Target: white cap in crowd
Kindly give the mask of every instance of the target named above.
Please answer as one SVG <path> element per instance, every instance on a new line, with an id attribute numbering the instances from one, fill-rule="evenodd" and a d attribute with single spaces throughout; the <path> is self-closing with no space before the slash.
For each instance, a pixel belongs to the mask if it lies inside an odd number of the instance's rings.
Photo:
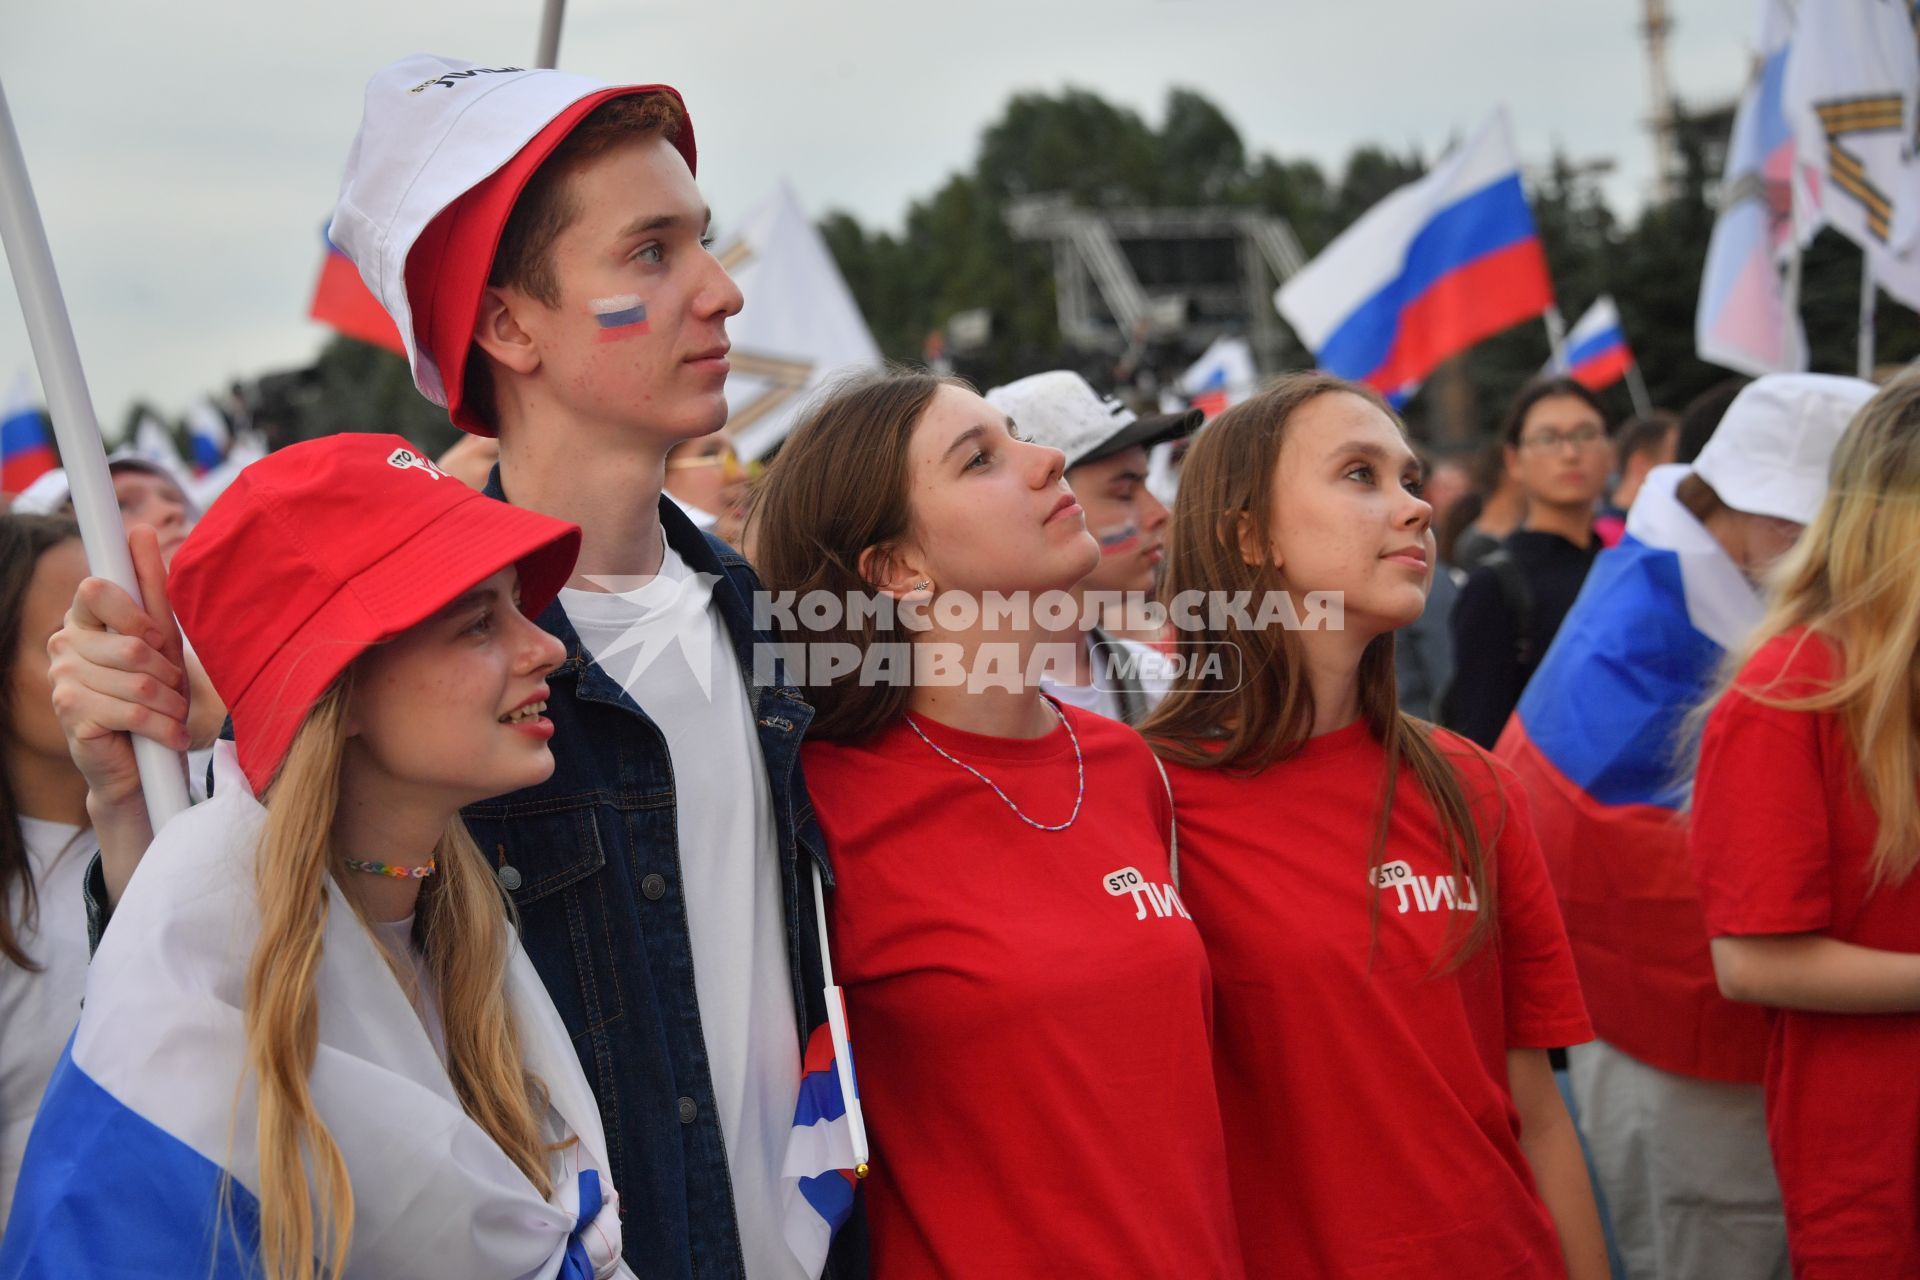
<path id="1" fill-rule="evenodd" d="M 1763 375 L 1740 391 L 1692 466 L 1728 507 L 1737 511 L 1811 524 L 1828 489 L 1830 462 L 1841 436 L 1858 411 L 1879 390 L 1874 384 L 1858 378 L 1824 374 L 1796 373 Z"/>
<path id="2" fill-rule="evenodd" d="M 1034 442 L 1063 450 L 1068 469 L 1104 458 L 1136 445 L 1148 447 L 1192 434 L 1204 418 L 1201 410 L 1139 417 L 1115 399 L 1098 395 L 1087 381 L 1072 371 L 1056 370 L 1031 375 L 987 392 L 984 399 L 1009 416 L 1021 434 Z"/>

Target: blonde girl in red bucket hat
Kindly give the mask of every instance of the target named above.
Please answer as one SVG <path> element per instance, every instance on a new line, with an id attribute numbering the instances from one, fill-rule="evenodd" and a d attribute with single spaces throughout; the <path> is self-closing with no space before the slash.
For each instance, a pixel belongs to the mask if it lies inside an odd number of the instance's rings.
<path id="1" fill-rule="evenodd" d="M 326 1276 L 626 1277 L 600 1116 L 559 1017 L 519 945 L 490 866 L 458 818 L 462 805 L 541 781 L 553 771 L 545 680 L 564 654 L 531 620 L 568 578 L 579 546 L 578 527 L 482 497 L 393 436 L 352 434 L 299 444 L 253 465 L 214 506 L 175 558 L 168 586 L 175 610 L 232 715 L 235 740 L 217 748 L 214 797 L 165 826 L 130 881 L 89 974 L 85 1012 L 38 1115 L 0 1262 L 0 1273 L 263 1275 L 271 1280 Z"/>

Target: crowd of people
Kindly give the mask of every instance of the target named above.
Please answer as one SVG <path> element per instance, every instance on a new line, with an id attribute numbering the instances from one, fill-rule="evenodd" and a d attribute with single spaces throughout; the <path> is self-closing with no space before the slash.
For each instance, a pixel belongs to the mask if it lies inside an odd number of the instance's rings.
<path id="1" fill-rule="evenodd" d="M 373 77 L 331 231 L 401 329 L 416 382 L 472 439 L 438 462 L 374 425 L 268 454 L 202 513 L 136 461 L 113 463 L 141 598 L 90 577 L 57 481 L 0 522 L 0 1103 L 0 1276 L 840 1277 L 1920 1277 L 1920 681 L 1920 381 L 1776 374 L 1616 428 L 1586 386 L 1550 376 L 1523 388 L 1482 458 L 1429 459 L 1374 390 L 1316 372 L 1284 374 L 1225 412 L 1138 415 L 1061 370 L 986 390 L 918 369 L 863 373 L 817 396 L 765 470 L 742 464 L 726 434 L 727 321 L 746 301 L 709 250 L 692 120 L 677 91 L 415 55 Z M 133 759 L 136 735 L 186 753 L 197 804 L 155 831 Z M 809 1120 L 865 1116 L 871 1164 L 825 1167 L 794 1145 Z M 858 1063 L 858 1102 L 807 1091 L 841 1015 Z"/>

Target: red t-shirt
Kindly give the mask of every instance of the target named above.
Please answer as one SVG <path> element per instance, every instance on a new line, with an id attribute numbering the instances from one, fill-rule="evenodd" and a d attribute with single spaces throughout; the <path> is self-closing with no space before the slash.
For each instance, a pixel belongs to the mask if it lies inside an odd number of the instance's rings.
<path id="1" fill-rule="evenodd" d="M 1742 692 L 1748 688 L 1786 699 L 1819 690 L 1838 674 L 1836 655 L 1824 640 L 1796 629 L 1765 644 L 1746 665 L 1707 719 L 1695 787 L 1690 845 L 1710 935 L 1727 936 L 1820 932 L 1850 943 L 1888 951 L 1920 953 L 1920 873 L 1869 894 L 1869 859 L 1879 826 L 1860 786 L 1855 752 L 1836 714 L 1767 708 Z M 1787 1215 L 1789 1246 L 1796 1277 L 1920 1278 L 1920 1014 L 1853 1015 L 1773 1010 L 1765 1080 L 1769 1136 Z"/>
<path id="2" fill-rule="evenodd" d="M 1564 929 L 1526 813 L 1524 791 L 1510 770 L 1462 738 L 1437 733 L 1461 775 L 1484 833 L 1496 831 L 1497 937 L 1450 973 L 1435 965 L 1488 902 L 1453 881 L 1434 810 L 1409 770 L 1401 768 L 1382 865 L 1376 942 L 1370 945 L 1370 862 L 1387 758 L 1363 721 L 1317 738 L 1256 775 L 1170 765 L 1179 822 L 1181 891 L 1205 937 L 1215 983 L 1215 1061 L 1237 1217 L 1249 1276 L 1398 1278 L 1564 1276 L 1559 1238 L 1521 1150 L 1507 1072 L 1508 1049 L 1562 1047 L 1591 1037 Z"/>
<path id="3" fill-rule="evenodd" d="M 863 1106 L 875 1155 L 865 1190 L 876 1280 L 926 1276 L 991 1278 L 1047 1274 L 1124 1279 L 1241 1277 L 1210 1061 L 1210 986 L 1204 947 L 1168 875 L 1169 801 L 1145 743 L 1122 723 L 1067 707 L 1085 762 L 1085 801 L 1066 831 L 1043 832 L 1024 824 L 990 788 L 898 724 L 860 745 L 808 742 L 803 755 L 807 784 L 831 850 L 837 885 L 828 898 L 836 977 L 844 986 Z M 1060 823 L 1077 795 L 1074 750 L 1063 727 L 1036 741 L 989 738 L 915 719 L 931 740 L 990 779 L 1038 823 Z"/>

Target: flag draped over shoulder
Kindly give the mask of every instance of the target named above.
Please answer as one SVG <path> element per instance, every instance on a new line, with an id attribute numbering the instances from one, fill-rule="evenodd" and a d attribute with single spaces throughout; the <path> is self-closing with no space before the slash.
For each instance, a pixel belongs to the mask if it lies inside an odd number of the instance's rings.
<path id="1" fill-rule="evenodd" d="M 1370 210 L 1276 292 L 1276 306 L 1325 370 L 1397 395 L 1420 383 L 1442 360 L 1520 321 L 1541 315 L 1554 302 L 1547 266 L 1522 183 L 1505 113 L 1497 111 L 1470 139 L 1427 176 L 1399 190 Z"/>
<path id="2" fill-rule="evenodd" d="M 1707 933 L 1686 853 L 1683 721 L 1707 694 L 1725 650 L 1738 645 L 1760 618 L 1760 601 L 1724 551 L 1674 495 L 1685 466 L 1663 466 L 1650 472 L 1630 513 L 1625 538 L 1599 556 L 1497 745 L 1496 753 L 1514 767 L 1528 789 L 1533 821 L 1556 888 L 1594 1028 L 1601 1039 L 1664 1071 L 1722 1080 L 1758 1081 L 1765 1047 L 1765 1014 L 1755 1006 L 1736 1005 L 1719 996 L 1708 952 Z"/>
<path id="3" fill-rule="evenodd" d="M 1793 196 L 1794 142 L 1785 112 L 1784 89 L 1793 23 L 1792 0 L 1762 0 L 1758 67 L 1737 108 L 1724 171 L 1722 204 L 1709 243 L 1696 311 L 1696 347 L 1701 359 L 1752 375 L 1805 370 L 1807 363 L 1806 341 L 1793 299 L 1787 296 L 1779 259 L 1790 249 L 1795 217 Z"/>
<path id="4" fill-rule="evenodd" d="M 1803 175 L 1794 192 L 1799 233 L 1804 244 L 1824 222 L 1845 234 L 1868 254 L 1877 284 L 1909 307 L 1920 307 L 1920 57 L 1920 38 L 1914 5 L 1907 0 L 1800 0 L 1783 77 L 1783 107 Z"/>
<path id="5" fill-rule="evenodd" d="M 214 797 L 163 827 L 131 882 L 90 970 L 82 1019 L 52 1078 L 33 1129 L 0 1258 L 0 1278 L 113 1277 L 254 1277 L 258 1174 L 255 1090 L 245 1073 L 243 1007 L 247 963 L 259 928 L 252 867 L 266 812 L 252 797 L 230 743 L 216 748 Z M 601 1119 L 561 1020 L 517 944 L 505 979 L 526 1066 L 548 1089 L 553 1197 L 549 1202 L 463 1109 L 426 1030 L 375 941 L 331 884 L 322 959 L 318 976 L 319 1044 L 310 1078 L 314 1104 L 341 1150 L 355 1193 L 355 1224 L 345 1277 L 453 1276 L 599 1278 L 624 1275 L 617 1201 L 609 1184 Z"/>

